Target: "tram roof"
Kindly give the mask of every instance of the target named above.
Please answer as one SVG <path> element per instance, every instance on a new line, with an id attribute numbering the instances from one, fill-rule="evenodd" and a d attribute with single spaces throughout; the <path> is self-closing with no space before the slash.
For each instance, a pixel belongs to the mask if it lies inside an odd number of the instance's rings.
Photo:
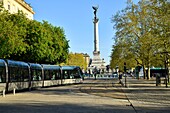
<path id="1" fill-rule="evenodd" d="M 73 70 L 80 67 L 76 66 L 62 66 L 62 70 Z"/>
<path id="2" fill-rule="evenodd" d="M 8 66 L 19 67 L 29 67 L 28 63 L 20 61 L 8 60 L 7 59 Z"/>
<path id="3" fill-rule="evenodd" d="M 43 69 L 54 70 L 55 70 L 58 69 L 56 70 L 60 69 L 60 66 L 56 65 L 54 65 L 42 64 Z"/>
<path id="4" fill-rule="evenodd" d="M 30 68 L 37 69 L 42 69 L 42 65 L 35 63 L 29 63 L 30 67 Z"/>
<path id="5" fill-rule="evenodd" d="M 6 64 L 5 60 L 1 59 L 0 60 L 0 66 L 5 66 L 5 62 Z"/>

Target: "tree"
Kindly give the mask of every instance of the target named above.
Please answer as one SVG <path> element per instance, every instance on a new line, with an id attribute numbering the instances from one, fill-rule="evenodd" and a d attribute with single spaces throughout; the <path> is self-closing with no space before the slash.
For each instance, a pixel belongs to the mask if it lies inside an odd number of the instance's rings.
<path id="1" fill-rule="evenodd" d="M 1 44 L 0 51 L 0 57 L 3 58 L 10 58 L 13 53 L 14 55 L 19 53 L 19 54 L 23 52 L 25 49 L 25 45 L 22 36 L 20 36 L 21 31 L 19 30 L 21 30 L 19 26 L 15 25 L 15 24 L 12 19 L 11 19 L 13 15 L 11 15 L 6 11 L 2 11 L 4 12 L 0 12 L 0 46 Z"/>
<path id="2" fill-rule="evenodd" d="M 0 12 L 3 11 L 3 2 L 0 2 Z"/>
<path id="3" fill-rule="evenodd" d="M 115 22 L 116 35 L 115 38 L 120 43 L 116 43 L 116 47 L 121 44 L 123 48 L 124 52 L 123 52 L 126 57 L 132 54 L 133 55 L 137 63 L 138 64 L 142 65 L 145 70 L 145 65 L 148 69 L 148 79 L 150 79 L 150 72 L 149 70 L 153 62 L 155 62 L 155 59 L 154 59 L 156 51 L 161 49 L 160 48 L 160 43 L 161 45 L 160 37 L 165 37 L 166 41 L 164 39 L 164 42 L 168 43 L 170 38 L 167 38 L 168 34 L 167 33 L 169 30 L 169 28 L 167 20 L 169 21 L 168 16 L 169 18 L 169 12 L 168 8 L 169 4 L 166 0 L 150 0 L 144 1 L 146 0 L 141 0 L 137 5 L 130 1 L 128 3 L 126 8 L 120 12 L 120 11 L 114 16 L 112 21 Z M 113 48 L 112 56 L 114 56 L 115 53 Z M 131 54 L 127 54 L 127 52 L 131 53 Z M 157 34 L 159 36 L 154 36 Z M 119 53 L 122 54 L 122 52 Z"/>
<path id="4" fill-rule="evenodd" d="M 22 60 L 28 62 L 46 63 L 55 64 L 59 64 L 62 62 L 66 62 L 68 56 L 69 50 L 68 51 L 69 47 L 68 41 L 69 42 L 66 38 L 63 28 L 54 26 L 50 24 L 46 21 L 43 21 L 42 23 L 35 20 L 31 20 L 27 19 L 25 15 L 21 12 L 16 13 L 18 14 L 9 14 L 8 11 L 4 10 L 5 11 L 0 12 L 0 55 L 1 58 L 6 58 L 16 60 Z"/>
<path id="5" fill-rule="evenodd" d="M 138 52 L 136 43 L 137 45 L 138 41 L 138 37 L 136 37 L 134 32 L 137 26 L 136 27 L 137 21 L 137 17 L 134 16 L 134 9 L 137 7 L 131 2 L 129 2 L 127 7 L 124 9 L 120 11 L 113 17 L 112 22 L 116 23 L 115 24 L 114 27 L 117 31 L 115 35 L 115 40 L 116 44 L 112 47 L 116 47 L 116 52 L 113 48 L 111 59 L 115 59 L 115 57 L 113 57 L 115 53 L 118 54 L 119 54 L 117 58 L 119 59 L 119 63 L 121 63 L 118 67 L 123 69 L 123 63 L 128 61 L 131 65 L 129 66 L 133 66 L 137 63 L 134 63 L 134 59 L 140 59 L 137 56 Z M 135 48 L 137 49 L 134 49 Z"/>
<path id="6" fill-rule="evenodd" d="M 127 46 L 129 46 L 128 42 L 127 44 L 125 40 L 123 44 L 123 40 L 120 41 L 119 39 L 118 43 L 117 41 L 115 45 L 113 45 L 113 47 L 111 57 L 111 62 L 110 64 L 111 68 L 116 68 L 118 66 L 120 71 L 123 71 L 123 65 L 125 61 L 127 64 L 127 68 L 130 69 L 130 68 L 135 66 L 135 64 L 136 64 L 134 55 L 129 51 L 129 47 Z"/>
<path id="7" fill-rule="evenodd" d="M 52 41 L 53 41 L 53 47 L 55 47 L 54 51 L 55 53 L 56 61 L 57 59 L 58 63 L 66 62 L 67 58 L 68 59 L 69 52 L 68 48 L 69 50 L 69 42 L 66 38 L 63 28 L 58 27 L 54 27 L 56 28 L 54 29 L 56 34 L 56 38 L 55 36 Z"/>
<path id="8" fill-rule="evenodd" d="M 20 42 L 14 44 L 18 45 L 16 47 L 18 48 L 15 48 L 16 52 L 12 54 L 11 54 L 9 58 L 11 59 L 18 60 L 22 60 L 22 56 L 20 56 L 24 53 L 26 53 L 26 48 L 28 47 L 27 43 L 25 43 L 27 33 L 27 29 L 29 24 L 27 23 L 29 23 L 29 19 L 27 18 L 26 17 L 23 13 L 24 12 L 20 11 L 19 12 L 15 14 L 11 14 L 9 15 L 9 19 L 13 24 L 13 26 L 17 27 L 17 30 L 14 32 L 16 32 L 18 37 L 14 37 Z"/>
<path id="9" fill-rule="evenodd" d="M 157 38 L 159 43 L 157 43 L 157 51 L 155 52 L 157 57 L 159 58 L 159 57 L 162 52 L 166 52 L 170 53 L 170 18 L 169 20 L 170 16 L 170 8 L 169 10 L 170 5 L 170 1 L 166 0 L 153 0 L 150 5 L 150 9 L 154 12 L 149 14 L 153 16 L 151 17 L 155 17 L 152 20 L 152 30 L 154 37 L 156 37 Z"/>
<path id="10" fill-rule="evenodd" d="M 84 69 L 86 70 L 87 66 L 87 65 L 83 57 L 83 54 L 79 53 L 69 53 L 69 56 L 67 61 L 67 65 L 78 66 L 79 66 Z"/>
<path id="11" fill-rule="evenodd" d="M 68 51 L 69 47 L 68 41 L 69 42 L 66 38 L 63 28 L 59 27 L 53 26 L 46 21 L 43 21 L 43 25 L 46 35 L 46 40 L 50 41 L 48 43 L 48 47 L 47 45 L 48 50 L 45 58 L 44 61 L 49 62 L 56 64 L 56 63 L 59 64 L 65 62 L 66 62 L 67 58 L 68 58 L 69 50 Z"/>
<path id="12" fill-rule="evenodd" d="M 68 54 L 68 50 L 69 46 L 65 36 L 64 33 L 63 29 L 59 28 L 61 27 L 56 27 L 50 24 L 46 21 L 43 21 L 43 23 L 38 22 L 34 20 L 35 21 L 30 21 L 26 39 L 26 43 L 30 46 L 28 46 L 26 54 L 23 54 L 24 58 L 29 58 L 23 60 L 27 60 L 30 62 L 49 63 L 54 64 L 58 64 L 62 62 L 66 62 L 66 61 Z"/>
<path id="13" fill-rule="evenodd" d="M 36 62 L 43 63 L 42 59 L 45 57 L 46 57 L 47 53 L 46 51 L 48 50 L 48 40 L 50 39 L 46 39 L 46 34 L 45 36 L 44 28 L 43 28 L 41 23 L 34 20 L 35 21 L 31 21 L 30 20 L 29 25 L 27 29 L 27 33 L 25 41 L 28 45 L 26 52 L 27 53 L 22 54 L 22 57 L 24 61 L 31 62 Z"/>

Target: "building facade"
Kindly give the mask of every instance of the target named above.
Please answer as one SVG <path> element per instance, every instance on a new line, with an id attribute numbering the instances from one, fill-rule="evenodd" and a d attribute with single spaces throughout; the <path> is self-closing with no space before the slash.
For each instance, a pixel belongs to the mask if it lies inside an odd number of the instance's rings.
<path id="1" fill-rule="evenodd" d="M 35 13 L 30 5 L 23 0 L 0 0 L 0 3 L 1 1 L 4 8 L 5 9 L 9 11 L 9 13 L 14 14 L 14 13 L 18 13 L 18 11 L 22 11 L 26 16 L 28 18 L 32 20 L 33 20 L 33 17 Z"/>

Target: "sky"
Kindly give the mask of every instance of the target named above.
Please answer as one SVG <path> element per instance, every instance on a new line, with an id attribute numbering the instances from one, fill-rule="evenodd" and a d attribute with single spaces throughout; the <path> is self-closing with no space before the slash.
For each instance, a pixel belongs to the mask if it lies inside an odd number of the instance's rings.
<path id="1" fill-rule="evenodd" d="M 31 5 L 35 13 L 34 17 L 34 21 L 35 20 L 42 22 L 42 20 L 48 21 L 48 22 L 54 26 L 62 27 L 64 29 L 67 40 L 69 40 L 69 47 L 70 45 L 69 51 L 75 53 L 86 53 L 91 57 L 89 58 L 93 58 L 94 44 L 94 26 L 93 21 L 94 15 L 94 11 L 91 6 L 97 6 L 99 7 L 97 11 L 97 16 L 99 19 L 98 28 L 99 26 L 99 47 L 101 60 L 103 57 L 107 65 L 108 64 L 110 63 L 110 58 L 112 47 L 114 43 L 113 37 L 115 36 L 115 29 L 113 29 L 114 23 L 112 23 L 111 18 L 119 11 L 125 8 L 127 0 L 25 0 L 27 3 Z M 138 0 L 132 0 L 136 3 L 137 3 Z"/>

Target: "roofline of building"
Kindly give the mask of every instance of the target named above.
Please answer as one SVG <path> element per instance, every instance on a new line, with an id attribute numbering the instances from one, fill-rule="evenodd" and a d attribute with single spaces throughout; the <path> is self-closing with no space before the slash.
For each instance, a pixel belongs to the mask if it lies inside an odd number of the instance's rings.
<path id="1" fill-rule="evenodd" d="M 35 13 L 30 5 L 23 0 L 14 0 L 21 5 L 33 14 L 35 14 Z"/>

